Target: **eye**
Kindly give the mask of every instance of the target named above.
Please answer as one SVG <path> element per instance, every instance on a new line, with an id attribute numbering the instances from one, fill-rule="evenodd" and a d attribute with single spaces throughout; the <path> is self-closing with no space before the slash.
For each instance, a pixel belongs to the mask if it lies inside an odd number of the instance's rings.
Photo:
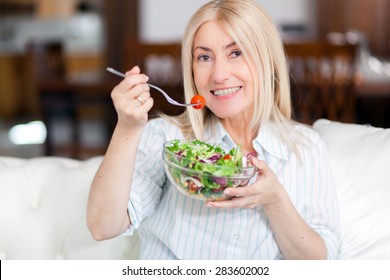
<path id="1" fill-rule="evenodd" d="M 211 57 L 209 55 L 205 54 L 201 54 L 197 56 L 197 61 L 200 62 L 205 62 L 211 60 Z"/>
<path id="2" fill-rule="evenodd" d="M 230 55 L 230 57 L 235 58 L 240 57 L 242 55 L 242 51 L 238 49 L 237 50 L 233 50 Z"/>

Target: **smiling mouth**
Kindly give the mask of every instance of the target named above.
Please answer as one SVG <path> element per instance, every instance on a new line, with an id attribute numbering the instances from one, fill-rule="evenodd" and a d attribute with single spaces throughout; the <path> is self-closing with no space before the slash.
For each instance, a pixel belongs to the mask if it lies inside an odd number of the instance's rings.
<path id="1" fill-rule="evenodd" d="M 241 88 L 241 86 L 236 87 L 224 89 L 216 90 L 211 91 L 212 94 L 216 96 L 221 96 L 230 95 L 240 90 Z"/>

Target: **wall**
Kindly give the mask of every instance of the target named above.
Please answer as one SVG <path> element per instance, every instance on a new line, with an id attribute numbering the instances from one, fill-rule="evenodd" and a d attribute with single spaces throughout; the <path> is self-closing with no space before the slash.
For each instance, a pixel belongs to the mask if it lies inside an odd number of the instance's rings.
<path id="1" fill-rule="evenodd" d="M 185 1 L 181 0 L 142 0 L 140 3 L 140 36 L 142 40 L 150 42 L 167 41 L 179 41 L 184 30 L 186 23 L 189 19 L 195 10 L 208 1 L 208 0 Z M 311 0 L 257 0 L 268 12 L 280 28 L 285 25 L 289 25 L 294 27 L 301 26 L 306 27 L 305 36 L 313 36 L 315 32 L 315 8 L 314 10 L 315 1 Z"/>
<path id="2" fill-rule="evenodd" d="M 149 42 L 164 41 L 176 41 L 180 40 L 183 31 L 187 22 L 195 10 L 208 1 L 208 0 L 185 1 L 181 0 L 141 0 L 140 3 L 140 36 L 141 40 Z"/>

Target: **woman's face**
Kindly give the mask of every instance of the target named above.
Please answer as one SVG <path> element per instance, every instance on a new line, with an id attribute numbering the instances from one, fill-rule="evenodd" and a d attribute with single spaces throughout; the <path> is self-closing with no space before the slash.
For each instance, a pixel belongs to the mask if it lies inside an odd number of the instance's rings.
<path id="1" fill-rule="evenodd" d="M 194 80 L 199 94 L 205 97 L 206 101 L 206 105 L 218 118 L 234 118 L 238 117 L 242 114 L 251 114 L 254 98 L 253 78 L 248 64 L 242 52 L 233 40 L 223 30 L 215 21 L 209 21 L 202 25 L 197 32 L 194 38 L 193 59 L 193 66 Z"/>

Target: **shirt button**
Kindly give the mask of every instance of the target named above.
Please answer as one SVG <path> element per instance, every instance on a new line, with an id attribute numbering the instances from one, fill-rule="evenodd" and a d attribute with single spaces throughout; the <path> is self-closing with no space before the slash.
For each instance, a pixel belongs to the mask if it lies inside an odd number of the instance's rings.
<path id="1" fill-rule="evenodd" d="M 234 234 L 233 237 L 233 238 L 237 240 L 241 237 L 237 234 Z"/>

